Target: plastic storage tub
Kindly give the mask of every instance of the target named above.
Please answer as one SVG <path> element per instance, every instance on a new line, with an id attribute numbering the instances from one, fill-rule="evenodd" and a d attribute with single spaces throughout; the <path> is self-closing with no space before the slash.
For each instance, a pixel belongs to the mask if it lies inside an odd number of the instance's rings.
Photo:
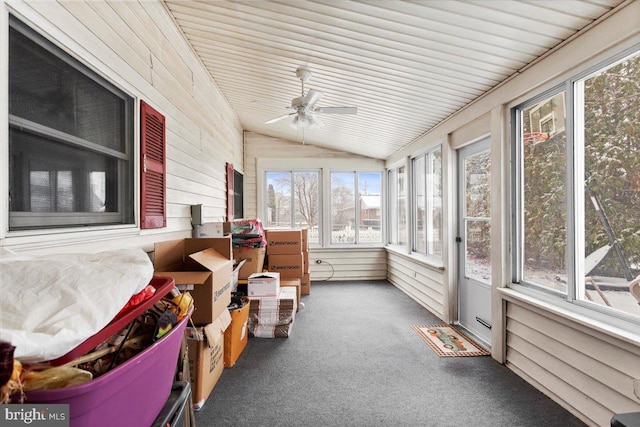
<path id="1" fill-rule="evenodd" d="M 25 394 L 25 403 L 69 404 L 70 427 L 146 427 L 152 424 L 164 406 L 171 391 L 174 380 L 181 342 L 190 316 L 185 316 L 172 330 L 156 342 L 132 358 L 103 375 L 87 383 L 62 389 L 33 391 Z"/>
<path id="2" fill-rule="evenodd" d="M 180 427 L 185 425 L 187 411 L 189 411 L 191 407 L 191 392 L 189 382 L 176 381 L 173 386 L 169 397 L 163 408 L 151 427 Z"/>
<path id="3" fill-rule="evenodd" d="M 170 292 L 175 285 L 174 279 L 170 277 L 154 276 L 149 284 L 156 289 L 152 297 L 133 307 L 125 311 L 118 314 L 108 325 L 66 354 L 47 363 L 53 366 L 62 365 L 72 361 L 77 358 L 84 355 L 98 345 L 117 333 Z"/>

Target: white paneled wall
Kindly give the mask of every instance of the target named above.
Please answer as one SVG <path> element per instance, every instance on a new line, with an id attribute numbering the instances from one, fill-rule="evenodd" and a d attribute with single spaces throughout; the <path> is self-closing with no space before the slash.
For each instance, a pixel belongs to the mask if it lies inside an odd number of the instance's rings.
<path id="1" fill-rule="evenodd" d="M 381 248 L 371 248 L 357 249 L 350 248 L 348 249 L 327 249 L 317 250 L 311 249 L 309 255 L 310 261 L 311 281 L 336 280 L 383 280 L 387 278 L 387 258 L 386 251 Z M 315 263 L 318 260 L 322 260 L 320 264 Z"/>
<path id="2" fill-rule="evenodd" d="M 389 251 L 388 254 L 388 280 L 431 312 L 445 321 L 445 305 L 447 302 L 445 298 L 444 279 L 444 270 L 428 266 L 412 259 L 408 256 Z"/>
<path id="3" fill-rule="evenodd" d="M 556 315 L 511 299 L 507 304 L 506 341 L 507 346 L 506 363 L 510 368 L 592 426 L 607 426 L 614 413 L 636 412 L 640 410 L 639 397 L 634 394 L 634 380 L 640 378 L 640 348 L 596 331 Z"/>
<path id="4" fill-rule="evenodd" d="M 127 92 L 137 100 L 142 99 L 166 116 L 167 132 L 167 227 L 163 229 L 141 231 L 134 227 L 116 232 L 107 230 L 65 233 L 62 237 L 39 236 L 17 237 L 9 235 L 0 241 L 1 245 L 15 249 L 37 252 L 55 251 L 61 244 L 69 248 L 86 250 L 128 246 L 152 247 L 152 242 L 191 235 L 190 204 L 202 204 L 204 221 L 220 220 L 226 213 L 226 187 L 225 162 L 232 162 L 237 169 L 243 170 L 243 138 L 241 124 L 216 85 L 186 42 L 161 2 L 135 1 L 117 2 L 95 1 L 67 1 L 27 2 L 7 1 L 0 4 L 84 63 Z"/>

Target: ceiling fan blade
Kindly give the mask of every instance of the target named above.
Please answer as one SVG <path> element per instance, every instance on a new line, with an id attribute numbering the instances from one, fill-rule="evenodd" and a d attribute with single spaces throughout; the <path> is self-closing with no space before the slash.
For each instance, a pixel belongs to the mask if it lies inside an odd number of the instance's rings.
<path id="1" fill-rule="evenodd" d="M 323 96 L 322 92 L 315 90 L 312 89 L 308 91 L 308 92 L 304 97 L 302 101 L 302 105 L 307 107 L 309 108 L 313 108 L 313 107 L 318 100 Z"/>
<path id="2" fill-rule="evenodd" d="M 292 112 L 294 113 L 290 113 L 282 115 L 272 119 L 265 122 L 265 124 L 271 124 L 287 118 L 297 114 L 296 112 Z"/>
<path id="3" fill-rule="evenodd" d="M 319 107 L 312 110 L 315 112 L 325 114 L 357 114 L 357 107 Z"/>

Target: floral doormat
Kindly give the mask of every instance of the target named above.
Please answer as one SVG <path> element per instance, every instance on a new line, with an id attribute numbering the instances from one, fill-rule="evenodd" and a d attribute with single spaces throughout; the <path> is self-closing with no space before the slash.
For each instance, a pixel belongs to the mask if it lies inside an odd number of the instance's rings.
<path id="1" fill-rule="evenodd" d="M 435 352 L 441 357 L 487 356 L 491 353 L 485 349 L 460 331 L 449 325 L 442 324 L 440 325 L 413 325 L 412 327 Z"/>

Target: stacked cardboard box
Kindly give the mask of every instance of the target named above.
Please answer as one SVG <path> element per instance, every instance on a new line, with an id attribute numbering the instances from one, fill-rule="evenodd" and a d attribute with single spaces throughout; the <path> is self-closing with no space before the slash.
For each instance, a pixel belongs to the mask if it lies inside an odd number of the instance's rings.
<path id="1" fill-rule="evenodd" d="M 189 359 L 189 368 L 193 400 L 193 408 L 200 411 L 223 372 L 224 364 L 225 333 L 232 321 L 229 311 L 225 310 L 215 321 L 207 325 L 188 327 L 186 331 Z"/>
<path id="2" fill-rule="evenodd" d="M 267 248 L 267 259 L 268 271 L 280 273 L 281 279 L 299 278 L 301 279 L 304 273 L 304 260 L 302 250 L 302 230 L 266 230 Z"/>
<path id="3" fill-rule="evenodd" d="M 231 300 L 231 284 L 233 260 L 231 238 L 202 238 L 184 239 L 155 243 L 154 268 L 157 275 L 173 277 L 177 286 L 182 290 L 188 291 L 194 299 L 195 310 L 192 316 L 192 321 L 195 326 L 186 330 L 192 391 L 195 409 L 200 409 L 210 394 L 222 374 L 224 366 L 224 334 L 231 321 L 228 306 Z"/>
<path id="4" fill-rule="evenodd" d="M 297 310 L 297 303 L 296 288 L 287 286 L 280 288 L 278 296 L 272 296 L 254 297 L 250 298 L 250 304 L 248 326 L 248 330 L 252 336 L 260 338 L 285 338 L 290 336 L 291 331 L 295 318 L 295 314 Z"/>
<path id="5" fill-rule="evenodd" d="M 309 252 L 309 248 L 308 229 L 302 229 L 302 249 L 304 264 L 304 271 L 301 280 L 301 295 L 310 295 L 310 275 Z"/>
<path id="6" fill-rule="evenodd" d="M 301 279 L 282 279 L 280 282 L 280 286 L 283 287 L 288 286 L 295 287 L 296 291 L 297 311 L 301 310 L 300 309 L 301 284 Z"/>

